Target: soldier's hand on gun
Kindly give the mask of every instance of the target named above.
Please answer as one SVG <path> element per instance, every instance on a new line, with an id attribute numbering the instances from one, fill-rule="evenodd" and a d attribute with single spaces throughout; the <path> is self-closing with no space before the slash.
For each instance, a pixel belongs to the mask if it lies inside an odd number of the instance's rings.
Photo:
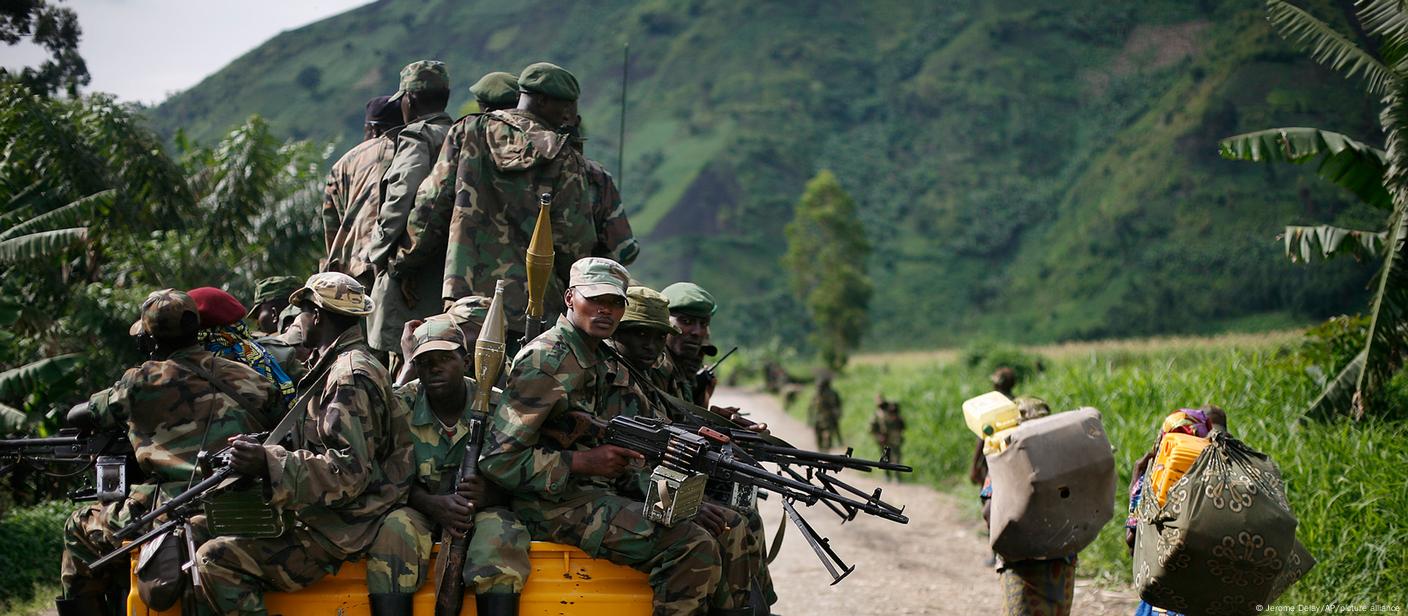
<path id="1" fill-rule="evenodd" d="M 644 455 L 634 451 L 614 445 L 603 445 L 584 451 L 572 452 L 571 469 L 572 474 L 591 476 L 616 477 L 622 474 L 635 462 L 644 460 Z"/>
<path id="2" fill-rule="evenodd" d="M 726 418 L 736 425 L 745 429 L 764 434 L 768 434 L 768 428 L 766 423 L 756 423 L 747 418 L 738 407 L 726 407 L 710 406 L 710 411 Z"/>
<path id="3" fill-rule="evenodd" d="M 697 513 L 693 520 L 712 535 L 717 536 L 731 529 L 725 523 L 727 509 L 720 505 L 706 501 L 701 503 Z"/>
<path id="4" fill-rule="evenodd" d="M 458 492 L 452 494 L 433 496 L 429 498 L 431 506 L 430 516 L 443 528 L 447 530 L 455 537 L 462 537 L 473 525 L 473 517 L 476 509 L 470 500 Z"/>
<path id="5" fill-rule="evenodd" d="M 466 479 L 460 481 L 457 487 L 457 494 L 466 499 L 471 503 L 472 508 L 476 511 L 484 508 L 488 499 L 488 486 L 484 479 L 477 475 L 470 478 Z"/>
<path id="6" fill-rule="evenodd" d="M 238 435 L 229 438 L 230 450 L 230 466 L 239 474 L 250 477 L 268 478 L 268 470 L 265 447 L 251 436 L 247 435 Z"/>

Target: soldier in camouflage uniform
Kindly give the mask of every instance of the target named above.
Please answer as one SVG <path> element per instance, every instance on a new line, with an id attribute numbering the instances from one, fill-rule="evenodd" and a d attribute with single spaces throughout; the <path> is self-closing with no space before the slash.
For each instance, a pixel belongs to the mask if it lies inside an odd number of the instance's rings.
<path id="1" fill-rule="evenodd" d="M 425 580 L 432 544 L 444 527 L 458 534 L 473 529 L 464 569 L 466 589 L 475 594 L 478 616 L 511 616 L 517 614 L 518 599 L 531 568 L 528 559 L 530 536 L 497 489 L 492 491 L 481 476 L 457 486 L 451 485 L 459 468 L 469 432 L 468 414 L 479 385 L 466 374 L 465 342 L 459 327 L 447 318 L 434 317 L 415 329 L 416 344 L 409 356 L 419 378 L 397 389 L 396 394 L 411 410 L 407 423 L 396 428 L 411 434 L 416 471 L 410 490 L 408 505 L 389 514 L 368 553 L 367 582 L 374 614 L 411 614 L 412 595 Z M 419 555 L 416 560 L 401 560 L 408 551 Z"/>
<path id="2" fill-rule="evenodd" d="M 380 203 L 380 183 L 388 168 L 394 153 L 399 124 L 353 147 L 334 164 L 327 180 L 322 208 L 322 218 L 324 222 L 326 255 L 321 269 L 345 273 L 355 278 L 367 288 L 373 283 L 374 275 L 370 251 L 374 232 L 377 227 Z M 368 106 L 369 120 L 373 110 L 370 102 Z"/>
<path id="3" fill-rule="evenodd" d="M 90 571 L 88 564 L 118 547 L 111 537 L 116 531 L 201 479 L 195 464 L 200 451 L 222 448 L 230 436 L 267 430 L 278 420 L 281 399 L 270 383 L 248 366 L 218 357 L 196 345 L 198 318 L 195 302 L 185 293 L 169 289 L 152 293 L 142 304 L 141 319 L 133 324 L 132 335 L 147 334 L 155 339 L 154 359 L 127 371 L 113 387 L 92 396 L 88 415 L 80 411 L 71 416 L 71 423 L 99 428 L 126 425 L 137 461 L 148 477 L 145 483 L 132 486 L 127 499 L 107 504 L 93 503 L 72 514 L 65 527 L 61 575 L 64 597 L 58 600 L 59 615 L 100 613 L 101 595 L 127 576 L 127 567 L 113 566 L 101 571 Z M 202 526 L 203 516 L 195 518 L 195 526 Z"/>
<path id="4" fill-rule="evenodd" d="M 661 293 L 669 304 L 671 325 L 680 333 L 672 333 L 666 338 L 668 353 L 657 370 L 670 385 L 668 390 L 671 394 L 703 407 L 708 407 L 709 392 L 698 390 L 696 376 L 703 363 L 703 349 L 711 342 L 709 329 L 713 314 L 717 311 L 717 305 L 712 295 L 698 285 L 690 282 L 679 282 L 666 287 Z"/>
<path id="5" fill-rule="evenodd" d="M 820 450 L 825 451 L 836 445 L 840 445 L 839 422 L 842 409 L 842 404 L 839 395 L 831 385 L 831 377 L 829 373 L 825 373 L 818 377 L 816 392 L 809 406 L 809 419 L 814 429 L 817 446 Z"/>
<path id="6" fill-rule="evenodd" d="M 594 218 L 601 221 L 598 231 L 597 245 L 593 249 L 591 254 L 612 259 L 625 266 L 630 266 L 639 254 L 639 242 L 635 239 L 623 205 L 620 193 L 611 175 L 600 162 L 585 157 L 584 148 L 587 137 L 579 115 L 571 133 L 573 147 L 584 157 L 588 194 Z"/>
<path id="7" fill-rule="evenodd" d="M 905 429 L 905 423 L 901 415 L 899 403 L 886 400 L 882 394 L 877 394 L 877 406 L 870 423 L 869 430 L 877 445 L 883 452 L 888 448 L 890 461 L 898 464 L 902 463 L 902 456 L 901 449 L 903 442 L 903 433 Z M 900 472 L 886 470 L 887 479 L 900 480 Z"/>
<path id="8" fill-rule="evenodd" d="M 407 123 L 397 136 L 394 156 L 380 184 L 381 205 L 370 251 L 371 260 L 378 270 L 371 296 L 376 307 L 368 321 L 369 344 L 372 348 L 398 356 L 391 366 L 393 372 L 398 372 L 402 329 L 405 322 L 440 313 L 445 249 L 444 240 L 448 220 L 430 221 L 412 217 L 418 188 L 437 159 L 452 120 L 444 111 L 450 95 L 450 87 L 445 65 L 437 61 L 417 61 L 402 68 L 400 88 L 392 100 L 399 101 Z M 443 228 L 423 234 L 426 224 L 438 224 Z M 419 242 L 422 236 L 433 242 Z"/>
<path id="9" fill-rule="evenodd" d="M 514 361 L 500 407 L 493 419 L 481 471 L 491 480 L 509 490 L 517 512 L 534 538 L 576 545 L 592 555 L 647 572 L 654 592 L 655 615 L 694 615 L 707 610 L 731 614 L 747 601 L 746 594 L 734 592 L 728 582 L 742 575 L 744 588 L 750 565 L 744 546 L 747 536 L 737 513 L 719 507 L 712 512 L 722 524 L 717 539 L 697 523 L 684 523 L 667 528 L 646 520 L 642 502 L 618 494 L 612 479 L 622 477 L 641 454 L 586 438 L 561 448 L 546 435 L 569 431 L 566 413 L 579 410 L 606 420 L 623 410 L 611 404 L 612 372 L 624 369 L 613 364 L 602 342 L 612 335 L 624 312 L 628 274 L 622 266 L 606 259 L 586 258 L 573 264 L 564 302 L 569 308 L 556 325 L 524 347 Z"/>
<path id="10" fill-rule="evenodd" d="M 277 444 L 265 446 L 248 439 L 234 440 L 231 464 L 241 475 L 263 478 L 273 506 L 294 513 L 296 523 L 280 537 L 263 539 L 217 537 L 200 548 L 198 562 L 207 601 L 221 614 L 265 614 L 263 590 L 295 591 L 334 571 L 340 562 L 359 557 L 373 541 L 385 515 L 406 499 L 412 470 L 410 435 L 392 428 L 405 422 L 406 409 L 392 395 L 384 367 L 370 354 L 359 324 L 373 306 L 360 283 L 341 273 L 322 273 L 313 275 L 289 300 L 301 308 L 307 345 L 316 347 L 308 374 L 299 382 L 299 393 L 311 392 L 303 406 L 289 411 L 300 414 L 292 432 L 292 449 Z"/>
<path id="11" fill-rule="evenodd" d="M 475 98 L 480 111 L 484 113 L 500 110 L 514 109 L 517 105 L 519 98 L 519 85 L 517 76 L 507 72 L 497 71 L 482 76 L 470 89 Z"/>
<path id="12" fill-rule="evenodd" d="M 614 237 L 601 241 L 602 234 L 614 229 L 593 210 L 586 188 L 585 159 L 570 146 L 565 129 L 575 122 L 579 88 L 576 78 L 563 68 L 541 62 L 525 68 L 519 78 L 520 99 L 517 108 L 467 116 L 452 127 L 434 169 L 417 196 L 417 208 L 430 217 L 451 216 L 442 297 L 448 301 L 470 295 L 491 296 L 497 279 L 506 279 L 505 309 L 510 328 L 521 330 L 527 301 L 525 254 L 539 209 L 539 195 L 550 194 L 556 268 L 546 294 L 548 314 L 560 312 L 570 266 L 576 260 L 602 249 L 608 254 L 632 238 Z M 510 338 L 523 334 L 516 330 Z"/>
<path id="13" fill-rule="evenodd" d="M 255 339 L 275 335 L 281 331 L 280 322 L 280 315 L 288 306 L 287 297 L 300 286 L 301 281 L 293 276 L 274 276 L 257 280 L 253 304 L 245 318 L 254 321 L 256 328 L 251 334 Z"/>

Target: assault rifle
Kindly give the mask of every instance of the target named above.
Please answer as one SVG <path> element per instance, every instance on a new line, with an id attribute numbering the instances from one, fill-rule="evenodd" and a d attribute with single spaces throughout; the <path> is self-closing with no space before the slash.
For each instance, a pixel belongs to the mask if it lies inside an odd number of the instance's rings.
<path id="1" fill-rule="evenodd" d="M 69 477 L 85 472 L 91 467 L 96 471 L 93 483 L 71 493 L 69 497 L 76 501 L 95 500 L 109 502 L 125 498 L 129 481 L 136 482 L 141 480 L 141 470 L 136 464 L 126 432 L 118 429 L 86 433 L 72 428 L 60 430 L 59 436 L 0 440 L 0 477 L 21 468 L 43 469 L 53 464 L 82 464 L 76 471 L 44 474 L 55 477 Z"/>

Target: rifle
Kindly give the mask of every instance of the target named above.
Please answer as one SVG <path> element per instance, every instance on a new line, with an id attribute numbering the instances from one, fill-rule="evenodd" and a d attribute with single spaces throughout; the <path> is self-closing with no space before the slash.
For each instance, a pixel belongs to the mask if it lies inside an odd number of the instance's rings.
<path id="1" fill-rule="evenodd" d="M 474 355 L 477 390 L 470 407 L 469 430 L 455 484 L 450 489 L 455 491 L 459 482 L 472 479 L 479 475 L 478 467 L 493 388 L 503 367 L 506 347 L 506 321 L 503 309 L 503 298 L 506 282 L 499 279 L 476 344 Z M 472 528 L 461 537 L 453 537 L 447 528 L 442 535 L 437 571 L 435 616 L 457 616 L 461 611 L 463 600 L 463 572 L 468 546 L 474 532 Z M 529 256 L 533 255 L 530 247 Z"/>
<path id="2" fill-rule="evenodd" d="M 542 193 L 539 197 L 539 211 L 525 257 L 527 296 L 524 335 L 520 342 L 520 347 L 525 346 L 543 332 L 546 326 L 544 301 L 548 280 L 554 273 L 554 262 L 555 258 L 553 232 L 550 217 L 550 208 L 553 197 L 551 193 Z"/>
<path id="3" fill-rule="evenodd" d="M 716 380 L 717 370 L 722 363 L 739 349 L 736 345 L 716 361 L 712 366 L 702 367 L 696 372 L 695 379 L 695 390 L 700 393 L 707 392 L 709 388 Z M 708 401 L 706 397 L 696 396 L 700 400 Z"/>
<path id="4" fill-rule="evenodd" d="M 125 431 L 116 429 L 87 433 L 69 427 L 60 431 L 58 436 L 49 437 L 6 439 L 0 441 L 0 477 L 22 467 L 39 467 L 52 463 L 83 464 L 77 471 L 62 473 L 44 473 L 54 477 L 67 477 L 79 474 L 91 467 L 96 471 L 93 483 L 70 493 L 70 498 L 76 501 L 95 500 L 110 502 L 126 497 L 129 481 L 138 482 L 142 477 L 142 471 L 136 463 L 132 448 Z"/>

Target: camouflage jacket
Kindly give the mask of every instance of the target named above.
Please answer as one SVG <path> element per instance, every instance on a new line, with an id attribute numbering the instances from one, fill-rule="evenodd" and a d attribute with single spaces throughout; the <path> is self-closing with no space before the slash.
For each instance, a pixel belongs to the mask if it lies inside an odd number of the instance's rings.
<path id="1" fill-rule="evenodd" d="M 878 444 L 882 446 L 900 446 L 903 441 L 903 432 L 905 428 L 905 423 L 898 411 L 898 403 L 889 403 L 894 405 L 895 412 L 891 412 L 884 407 L 876 407 L 869 426 L 869 431 Z"/>
<path id="2" fill-rule="evenodd" d="M 552 129 L 531 114 L 517 109 L 465 116 L 452 127 L 435 167 L 417 199 L 417 210 L 451 211 L 442 298 L 449 300 L 471 295 L 493 296 L 496 280 L 506 278 L 505 311 L 512 327 L 522 322 L 527 304 L 525 256 L 539 209 L 539 193 L 552 194 L 551 216 L 555 255 L 555 275 L 550 277 L 546 293 L 548 315 L 564 311 L 562 300 L 572 262 L 591 254 L 598 241 L 598 224 L 587 194 L 584 158 L 568 145 L 568 136 Z"/>
<path id="3" fill-rule="evenodd" d="M 695 380 L 694 375 L 681 368 L 670 351 L 662 352 L 661 357 L 654 369 L 653 380 L 663 390 L 671 395 L 686 401 L 695 402 Z"/>
<path id="4" fill-rule="evenodd" d="M 408 412 L 391 393 L 386 369 L 371 355 L 359 326 L 346 330 L 325 355 L 311 357 L 309 372 L 299 383 L 300 394 L 311 389 L 317 392 L 308 399 L 301 422 L 296 424 L 293 434 L 296 450 L 276 445 L 266 447 L 273 504 L 294 512 L 325 548 L 342 558 L 357 554 L 371 543 L 385 514 L 405 501 L 412 472 L 412 450 L 408 433 L 392 428 L 407 420 L 400 416 Z"/>
<path id="5" fill-rule="evenodd" d="M 512 493 L 516 506 L 533 506 L 533 501 L 574 502 L 589 500 L 612 488 L 613 482 L 604 478 L 573 476 L 570 472 L 572 451 L 587 450 L 599 444 L 589 437 L 580 439 L 565 449 L 542 434 L 543 430 L 569 430 L 565 415 L 570 411 L 582 411 L 604 419 L 631 412 L 643 397 L 625 390 L 631 386 L 624 376 L 625 369 L 607 356 L 601 341 L 592 339 L 575 328 L 564 316 L 551 328 L 522 348 L 513 362 L 501 402 L 492 419 L 480 468 L 485 476 Z"/>
<path id="6" fill-rule="evenodd" d="M 597 223 L 597 240 L 590 256 L 607 257 L 625 266 L 631 265 L 639 254 L 639 242 L 635 239 L 618 190 L 614 180 L 605 167 L 595 160 L 585 159 L 588 192 L 594 219 Z"/>
<path id="7" fill-rule="evenodd" d="M 150 507 L 152 494 L 159 488 L 167 498 L 184 489 L 199 474 L 195 471 L 197 454 L 204 450 L 216 450 L 225 446 L 227 437 L 270 430 L 280 418 L 282 399 L 270 382 L 246 365 L 219 357 L 195 345 L 172 353 L 166 360 L 148 361 L 127 371 L 113 387 L 96 394 L 91 398 L 93 415 L 98 425 L 104 427 L 126 426 L 137 461 L 147 475 L 147 483 L 132 488 L 131 498 Z M 223 382 L 244 400 L 235 400 L 187 367 L 187 363 L 195 365 Z"/>
<path id="8" fill-rule="evenodd" d="M 429 174 L 436 161 L 452 122 L 447 114 L 439 112 L 410 123 L 401 130 L 396 140 L 394 155 L 380 183 L 380 207 L 370 255 L 371 261 L 380 268 L 389 269 L 394 276 L 426 267 L 442 270 L 445 253 L 444 241 L 450 217 L 437 220 L 435 216 L 415 211 L 418 189 Z M 426 227 L 433 225 L 439 227 L 427 233 Z M 426 242 L 419 241 L 423 235 Z"/>
<path id="9" fill-rule="evenodd" d="M 395 150 L 395 133 L 388 134 L 364 141 L 344 154 L 333 166 L 327 180 L 322 209 L 325 236 L 326 262 L 323 268 L 332 271 L 340 271 L 357 278 L 370 271 L 372 235 L 378 224 L 380 182 L 390 163 Z"/>
<path id="10" fill-rule="evenodd" d="M 395 394 L 411 412 L 403 416 L 405 421 L 396 428 L 409 434 L 413 450 L 413 461 L 415 468 L 413 482 L 432 494 L 442 493 L 442 482 L 447 473 L 452 475 L 457 471 L 462 460 L 469 428 L 470 406 L 477 391 L 477 383 L 473 378 L 464 377 L 467 391 L 464 413 L 448 434 L 432 410 L 419 380 L 413 380 L 395 390 Z"/>
<path id="11" fill-rule="evenodd" d="M 838 393 L 831 387 L 819 388 L 812 400 L 809 409 L 809 416 L 813 423 L 821 422 L 827 425 L 834 425 L 839 419 L 841 412 L 841 401 Z"/>

